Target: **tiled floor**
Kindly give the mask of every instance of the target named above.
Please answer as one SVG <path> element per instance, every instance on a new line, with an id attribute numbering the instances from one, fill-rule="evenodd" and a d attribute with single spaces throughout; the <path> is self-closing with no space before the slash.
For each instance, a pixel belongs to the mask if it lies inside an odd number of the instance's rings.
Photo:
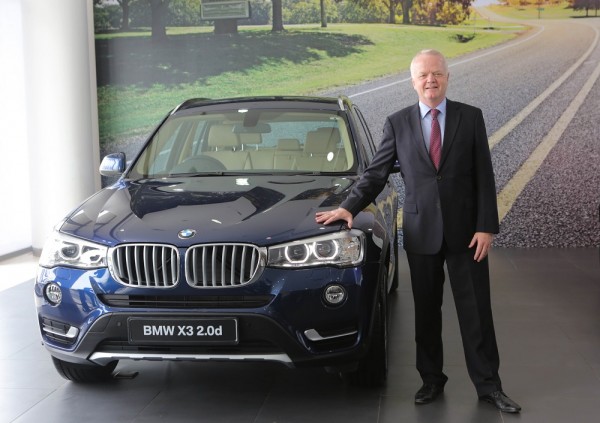
<path id="1" fill-rule="evenodd" d="M 35 321 L 31 280 L 8 287 L 6 262 L 0 264 L 0 422 L 185 422 L 437 422 L 484 423 L 513 421 L 551 423 L 598 421 L 597 405 L 600 398 L 600 258 L 598 249 L 495 249 L 491 256 L 493 300 L 496 328 L 502 361 L 501 374 L 506 392 L 524 407 L 520 415 L 501 414 L 488 404 L 478 402 L 466 372 L 452 298 L 447 291 L 444 308 L 446 372 L 450 378 L 443 398 L 428 406 L 414 406 L 413 399 L 420 382 L 414 363 L 412 301 L 406 268 L 400 290 L 392 297 L 390 377 L 385 388 L 366 390 L 344 386 L 336 377 L 318 369 L 291 370 L 275 364 L 176 363 L 172 362 L 122 362 L 117 369 L 124 373 L 139 372 L 136 378 L 122 378 L 107 384 L 91 386 L 74 384 L 63 380 L 55 373 L 48 355 L 40 344 Z"/>

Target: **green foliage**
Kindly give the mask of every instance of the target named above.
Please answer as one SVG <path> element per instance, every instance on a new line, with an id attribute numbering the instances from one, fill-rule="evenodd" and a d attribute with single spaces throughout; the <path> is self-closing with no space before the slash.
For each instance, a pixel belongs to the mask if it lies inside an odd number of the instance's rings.
<path id="1" fill-rule="evenodd" d="M 438 21 L 446 25 L 457 25 L 465 21 L 468 17 L 468 13 L 463 8 L 460 4 L 449 2 L 445 2 L 439 11 L 438 9 L 437 16 Z"/>
<path id="2" fill-rule="evenodd" d="M 95 4 L 94 9 L 94 28 L 96 32 L 104 31 L 112 29 L 119 27 L 121 22 L 122 14 L 120 6 L 116 5 L 96 6 Z"/>
<path id="3" fill-rule="evenodd" d="M 455 2 L 440 0 L 436 2 L 432 2 L 428 0 L 414 0 L 412 11 L 412 23 L 416 24 L 433 25 L 456 25 L 465 21 L 468 17 L 468 7 L 465 11 L 464 5 L 459 2 Z"/>
<path id="4" fill-rule="evenodd" d="M 197 26 L 202 24 L 201 15 L 200 0 L 171 0 L 169 7 L 169 18 L 167 21 L 167 26 Z"/>
<path id="5" fill-rule="evenodd" d="M 341 22 L 358 23 L 362 22 L 369 23 L 383 23 L 387 22 L 389 14 L 386 4 L 381 0 L 368 1 L 365 5 L 358 2 L 350 1 L 344 1 L 338 5 L 338 10 Z"/>
<path id="6" fill-rule="evenodd" d="M 503 0 L 503 3 L 513 7 L 524 6 L 537 6 L 541 4 L 546 5 L 556 5 L 560 4 L 564 2 L 564 0 L 542 0 L 544 1 L 536 0 Z"/>
<path id="7" fill-rule="evenodd" d="M 283 19 L 285 24 L 298 24 L 315 23 L 320 22 L 321 18 L 320 11 L 320 4 L 319 0 L 284 0 L 283 5 Z M 325 0 L 325 6 L 328 22 L 338 22 L 339 19 L 337 3 L 333 0 Z"/>
<path id="8" fill-rule="evenodd" d="M 585 10 L 586 12 L 590 10 L 594 10 L 597 12 L 600 7 L 600 0 L 572 0 L 572 6 L 574 10 Z"/>
<path id="9" fill-rule="evenodd" d="M 150 27 L 152 18 L 151 15 L 151 8 L 145 0 L 136 0 L 131 4 L 130 17 L 130 27 Z"/>
<path id="10" fill-rule="evenodd" d="M 251 0 L 250 7 L 251 15 L 249 19 L 239 20 L 239 25 L 265 25 L 271 23 L 272 8 L 272 4 L 271 0 Z"/>
<path id="11" fill-rule="evenodd" d="M 542 11 L 538 10 L 538 4 L 522 6 L 496 5 L 492 5 L 488 6 L 489 9 L 498 14 L 513 19 L 561 19 L 586 16 L 586 10 L 574 11 L 571 4 L 566 1 L 559 1 L 561 2 L 550 4 L 544 4 Z"/>

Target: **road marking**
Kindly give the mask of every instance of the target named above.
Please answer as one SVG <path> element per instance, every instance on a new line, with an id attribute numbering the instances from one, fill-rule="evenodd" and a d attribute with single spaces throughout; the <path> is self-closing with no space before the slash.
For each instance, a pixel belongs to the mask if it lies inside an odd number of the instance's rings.
<path id="1" fill-rule="evenodd" d="M 550 131 L 529 157 L 502 190 L 498 196 L 498 208 L 500 222 L 506 216 L 525 187 L 533 177 L 549 153 L 553 149 L 583 103 L 600 75 L 600 63 L 599 63 L 588 80 Z"/>
<path id="2" fill-rule="evenodd" d="M 519 41 L 511 43 L 506 44 L 503 46 L 496 48 L 492 48 L 485 52 L 464 60 L 458 62 L 452 63 L 448 65 L 449 68 L 463 64 L 498 52 L 506 49 L 514 47 L 531 40 L 541 34 L 545 28 L 541 26 L 541 29 L 530 36 Z M 352 98 L 367 94 L 384 89 L 407 82 L 411 81 L 411 76 L 400 80 L 389 83 L 370 89 L 365 90 L 354 94 L 348 95 L 349 98 Z"/>
<path id="3" fill-rule="evenodd" d="M 551 130 L 502 190 L 498 196 L 499 221 L 503 220 L 526 185 L 531 180 L 542 163 L 564 132 L 600 74 L 600 64 Z M 597 46 L 600 34 L 597 28 L 589 26 L 595 31 L 595 38 L 586 52 L 580 57 L 578 61 L 556 80 L 541 94 L 498 130 L 488 138 L 490 150 L 512 131 L 569 78 L 577 68 L 583 64 Z M 460 65 L 518 45 L 528 41 L 536 37 L 544 31 L 546 27 L 541 27 L 541 30 L 518 42 L 508 44 L 503 47 L 491 50 L 471 58 L 448 65 L 450 67 Z M 402 83 L 410 81 L 410 77 L 350 95 L 351 98 L 377 91 Z M 403 209 L 399 208 L 397 216 L 398 227 L 402 228 L 403 216 Z"/>
<path id="4" fill-rule="evenodd" d="M 526 118 L 548 97 L 563 84 L 566 79 L 588 58 L 596 47 L 599 37 L 599 33 L 597 29 L 593 28 L 596 33 L 594 40 L 589 48 L 583 56 L 559 78 L 552 83 L 547 89 L 516 115 L 491 136 L 488 140 L 490 148 L 491 149 L 507 135 L 512 131 Z"/>

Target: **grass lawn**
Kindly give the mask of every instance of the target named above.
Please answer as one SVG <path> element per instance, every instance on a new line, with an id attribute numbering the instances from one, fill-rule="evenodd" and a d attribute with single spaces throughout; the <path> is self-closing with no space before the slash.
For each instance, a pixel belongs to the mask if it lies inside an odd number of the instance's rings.
<path id="1" fill-rule="evenodd" d="M 211 27 L 168 29 L 168 42 L 161 45 L 153 44 L 147 32 L 96 36 L 96 49 L 98 77 L 98 99 L 101 143 L 108 143 L 138 134 L 145 134 L 173 107 L 186 99 L 197 97 L 216 98 L 253 95 L 304 95 L 335 87 L 341 87 L 392 74 L 407 69 L 414 54 L 421 49 L 434 47 L 444 52 L 449 58 L 494 45 L 514 37 L 526 27 L 491 27 L 490 22 L 476 21 L 466 26 L 444 28 L 378 24 L 329 24 L 325 30 L 316 25 L 286 26 L 286 31 L 280 34 L 272 34 L 269 27 L 241 27 L 238 36 L 215 36 Z M 464 38 L 475 37 L 467 42 L 457 42 L 457 34 Z"/>

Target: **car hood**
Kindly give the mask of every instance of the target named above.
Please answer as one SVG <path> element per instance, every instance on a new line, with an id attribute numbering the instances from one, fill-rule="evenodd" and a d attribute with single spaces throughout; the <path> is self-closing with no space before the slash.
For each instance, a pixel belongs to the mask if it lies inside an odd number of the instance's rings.
<path id="1" fill-rule="evenodd" d="M 60 231 L 108 245 L 139 242 L 166 243 L 181 246 L 213 242 L 245 242 L 260 245 L 269 245 L 322 233 L 314 219 L 314 213 L 321 208 L 337 207 L 348 193 L 355 180 L 346 177 L 317 175 L 283 176 L 246 175 L 242 176 L 212 176 L 131 181 L 124 180 L 99 192 L 86 201 L 67 218 Z M 178 233 L 186 228 L 196 232 L 192 238 L 180 240 Z M 331 230 L 338 230 L 341 225 L 331 225 Z"/>

